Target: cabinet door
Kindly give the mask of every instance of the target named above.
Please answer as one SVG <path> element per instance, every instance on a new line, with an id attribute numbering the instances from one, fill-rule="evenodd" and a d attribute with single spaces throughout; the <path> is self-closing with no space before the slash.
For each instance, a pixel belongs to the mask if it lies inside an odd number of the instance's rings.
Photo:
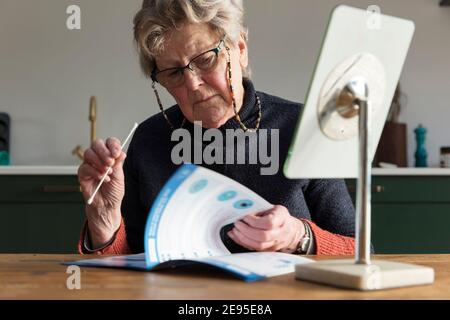
<path id="1" fill-rule="evenodd" d="M 422 253 L 427 254 L 450 253 L 450 203 L 376 203 L 372 205 L 372 241 L 376 253 L 420 254 Z"/>
<path id="2" fill-rule="evenodd" d="M 417 254 L 450 253 L 450 177 L 444 176 L 383 176 L 379 177 L 373 177 L 372 190 L 371 241 L 377 254 Z M 355 180 L 348 178 L 347 183 L 351 197 L 355 202 Z"/>
<path id="3" fill-rule="evenodd" d="M 0 203 L 0 214 L 2 220 L 0 224 L 0 253 L 77 253 L 77 244 L 84 219 L 84 205 L 80 203 Z"/>

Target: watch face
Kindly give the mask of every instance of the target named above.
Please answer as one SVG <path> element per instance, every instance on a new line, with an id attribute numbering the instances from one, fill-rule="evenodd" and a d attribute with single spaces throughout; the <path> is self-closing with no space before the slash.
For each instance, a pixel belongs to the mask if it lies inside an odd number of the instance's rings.
<path id="1" fill-rule="evenodd" d="M 307 252 L 309 248 L 311 239 L 309 226 L 304 222 L 303 221 L 305 229 L 305 233 L 299 242 L 297 252 L 302 253 L 307 253 Z"/>
<path id="2" fill-rule="evenodd" d="M 309 246 L 309 238 L 303 238 L 301 242 L 301 248 L 302 252 L 306 252 Z"/>

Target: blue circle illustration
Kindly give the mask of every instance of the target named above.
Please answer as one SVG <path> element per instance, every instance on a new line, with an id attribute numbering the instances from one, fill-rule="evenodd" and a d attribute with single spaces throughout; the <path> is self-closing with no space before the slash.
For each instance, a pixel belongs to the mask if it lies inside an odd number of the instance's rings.
<path id="1" fill-rule="evenodd" d="M 225 201 L 229 200 L 233 198 L 237 195 L 237 192 L 232 190 L 224 192 L 218 196 L 218 200 L 221 201 Z"/>
<path id="2" fill-rule="evenodd" d="M 195 193 L 200 191 L 206 187 L 207 183 L 208 183 L 206 179 L 202 179 L 197 181 L 190 186 L 189 191 L 191 193 Z"/>
<path id="3" fill-rule="evenodd" d="M 233 205 L 234 208 L 239 209 L 246 209 L 252 206 L 253 205 L 253 201 L 246 199 L 242 200 L 240 200 L 235 202 Z"/>

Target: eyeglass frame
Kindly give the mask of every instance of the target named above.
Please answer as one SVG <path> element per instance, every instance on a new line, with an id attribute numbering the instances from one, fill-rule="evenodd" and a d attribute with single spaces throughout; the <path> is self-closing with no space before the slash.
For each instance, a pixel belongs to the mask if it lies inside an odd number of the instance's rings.
<path id="1" fill-rule="evenodd" d="M 156 64 L 152 71 L 151 76 L 152 81 L 155 83 L 159 83 L 156 77 L 157 77 L 158 74 L 171 70 L 177 70 L 182 72 L 183 76 L 183 81 L 180 85 L 184 83 L 184 73 L 185 69 L 189 69 L 190 71 L 194 71 L 194 70 L 191 65 L 194 60 L 205 54 L 210 52 L 214 52 L 215 53 L 217 58 L 221 50 L 225 47 L 226 47 L 225 42 L 225 37 L 223 37 L 220 41 L 218 45 L 216 47 L 201 53 L 192 58 L 189 62 L 189 63 L 184 66 L 180 67 L 173 67 L 164 69 L 160 71 L 157 69 Z"/>

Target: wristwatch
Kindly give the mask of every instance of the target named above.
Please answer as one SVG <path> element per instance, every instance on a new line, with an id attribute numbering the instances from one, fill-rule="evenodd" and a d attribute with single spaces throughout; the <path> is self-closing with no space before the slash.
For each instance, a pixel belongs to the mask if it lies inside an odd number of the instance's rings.
<path id="1" fill-rule="evenodd" d="M 310 246 L 311 240 L 311 236 L 310 232 L 311 232 L 309 227 L 306 223 L 302 221 L 303 224 L 305 229 L 305 233 L 301 240 L 299 242 L 296 251 L 296 253 L 301 254 L 305 254 L 307 253 Z"/>

